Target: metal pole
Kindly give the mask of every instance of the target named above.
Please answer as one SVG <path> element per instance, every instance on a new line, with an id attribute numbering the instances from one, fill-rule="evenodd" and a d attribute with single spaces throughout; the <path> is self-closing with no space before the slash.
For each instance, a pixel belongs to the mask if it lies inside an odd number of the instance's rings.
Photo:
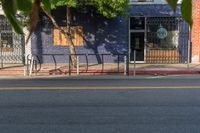
<path id="1" fill-rule="evenodd" d="M 127 58 L 128 57 L 124 56 L 124 75 L 127 75 Z"/>
<path id="2" fill-rule="evenodd" d="M 30 63 L 29 54 L 27 57 L 27 65 L 26 63 L 27 67 L 26 70 L 26 74 L 29 75 L 29 61 Z"/>
<path id="3" fill-rule="evenodd" d="M 100 55 L 102 56 L 102 73 L 104 70 L 104 54 Z"/>
<path id="4" fill-rule="evenodd" d="M 52 56 L 54 63 L 54 68 L 56 72 L 57 69 L 57 63 L 54 55 L 52 55 Z"/>
<path id="5" fill-rule="evenodd" d="M 77 75 L 79 75 L 80 74 L 79 69 L 79 56 L 77 56 Z"/>
<path id="6" fill-rule="evenodd" d="M 37 60 L 34 60 L 35 73 L 36 76 L 37 74 Z"/>
<path id="7" fill-rule="evenodd" d="M 3 67 L 3 45 L 1 40 L 0 44 L 1 42 L 1 70 Z M 1 37 L 1 36 L 0 35 L 0 37 Z"/>
<path id="8" fill-rule="evenodd" d="M 190 53 L 191 55 L 190 51 L 191 45 L 190 47 L 191 43 L 191 30 L 189 26 L 189 32 L 188 45 L 188 56 L 187 65 L 187 69 L 189 69 L 190 65 L 189 67 L 190 61 Z"/>
<path id="9" fill-rule="evenodd" d="M 126 55 L 127 59 L 126 69 L 127 71 L 127 76 L 129 76 L 129 55 L 130 54 Z"/>
<path id="10" fill-rule="evenodd" d="M 69 70 L 68 71 L 70 72 L 68 73 L 70 77 L 71 73 L 71 57 L 69 53 L 69 61 L 68 66 L 69 64 L 68 68 Z"/>
<path id="11" fill-rule="evenodd" d="M 117 64 L 118 62 L 118 73 L 120 69 L 120 68 L 119 55 L 118 53 L 117 57 L 118 55 L 117 60 L 118 58 Z"/>
<path id="12" fill-rule="evenodd" d="M 136 50 L 134 50 L 134 78 L 136 74 Z"/>

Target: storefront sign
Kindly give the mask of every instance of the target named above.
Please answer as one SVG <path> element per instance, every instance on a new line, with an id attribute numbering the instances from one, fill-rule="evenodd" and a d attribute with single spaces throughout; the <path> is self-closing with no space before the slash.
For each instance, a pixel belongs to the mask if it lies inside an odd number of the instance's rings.
<path id="1" fill-rule="evenodd" d="M 168 33 L 166 29 L 161 26 L 160 27 L 157 31 L 156 34 L 157 32 L 157 37 L 160 39 L 165 39 L 167 37 Z"/>

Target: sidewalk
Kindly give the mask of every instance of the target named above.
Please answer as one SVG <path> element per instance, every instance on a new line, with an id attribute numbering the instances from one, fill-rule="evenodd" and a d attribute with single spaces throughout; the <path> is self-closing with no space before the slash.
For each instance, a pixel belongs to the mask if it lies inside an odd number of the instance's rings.
<path id="1" fill-rule="evenodd" d="M 200 64 L 189 64 L 189 66 L 186 64 L 136 64 L 134 70 L 134 64 L 130 64 L 129 67 L 129 74 L 131 75 L 135 74 L 140 75 L 146 75 L 167 74 L 200 74 Z M 119 66 L 116 64 L 104 64 L 102 67 L 102 64 L 91 64 L 93 65 L 89 65 L 88 70 L 85 65 L 80 65 L 79 70 L 79 75 L 123 75 L 124 73 L 125 68 L 124 64 L 119 64 Z M 62 75 L 69 75 L 69 68 L 70 67 L 65 64 L 57 64 L 57 68 L 55 70 L 55 66 L 52 64 L 42 64 L 41 69 L 37 73 L 33 73 L 33 76 L 36 75 L 40 76 L 57 75 L 57 76 Z M 24 75 L 26 71 L 26 67 L 19 65 L 13 66 L 9 65 L 7 66 L 6 66 L 2 69 L 0 69 L 0 76 L 22 76 Z M 77 69 L 75 68 L 70 71 L 72 76 L 73 75 L 77 75 Z"/>

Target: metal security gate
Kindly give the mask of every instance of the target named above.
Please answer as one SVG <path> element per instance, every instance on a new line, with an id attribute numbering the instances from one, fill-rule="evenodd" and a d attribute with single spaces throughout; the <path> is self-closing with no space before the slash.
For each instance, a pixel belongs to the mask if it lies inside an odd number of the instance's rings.
<path id="1" fill-rule="evenodd" d="M 10 67 L 18 65 L 23 65 L 24 63 L 24 46 L 23 39 L 22 35 L 20 35 L 16 33 L 14 33 L 11 27 L 7 21 L 4 16 L 0 16 L 0 64 L 1 64 L 0 68 L 6 67 Z"/>
<path id="2" fill-rule="evenodd" d="M 146 53 L 145 58 L 146 56 L 146 63 L 166 64 L 171 63 L 171 64 L 176 63 L 187 63 L 189 56 L 190 52 L 187 52 L 191 50 L 190 49 L 188 42 L 190 34 L 188 24 L 180 17 L 150 17 L 146 18 L 146 43 L 145 47 Z"/>

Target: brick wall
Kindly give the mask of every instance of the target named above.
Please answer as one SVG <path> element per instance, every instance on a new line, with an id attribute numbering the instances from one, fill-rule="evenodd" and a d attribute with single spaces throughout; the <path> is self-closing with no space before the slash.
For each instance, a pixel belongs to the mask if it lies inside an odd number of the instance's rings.
<path id="1" fill-rule="evenodd" d="M 200 1 L 198 0 L 193 0 L 193 22 L 194 20 L 192 31 L 192 62 L 196 63 L 194 62 L 199 63 L 200 61 Z"/>

